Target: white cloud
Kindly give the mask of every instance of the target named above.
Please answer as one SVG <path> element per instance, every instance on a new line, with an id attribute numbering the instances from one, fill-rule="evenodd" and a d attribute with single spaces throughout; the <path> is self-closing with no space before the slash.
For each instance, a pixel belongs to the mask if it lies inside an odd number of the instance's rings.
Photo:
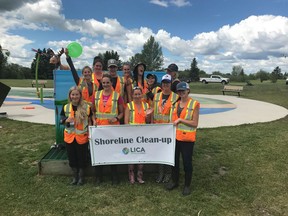
<path id="1" fill-rule="evenodd" d="M 184 0 L 171 0 L 170 3 L 178 7 L 191 6 L 191 5 L 190 1 Z"/>
<path id="2" fill-rule="evenodd" d="M 155 4 L 159 6 L 166 7 L 168 7 L 168 2 L 163 0 L 150 0 L 150 3 Z"/>
<path id="3" fill-rule="evenodd" d="M 168 7 L 170 5 L 180 7 L 191 6 L 191 5 L 190 1 L 184 0 L 169 0 L 171 1 L 165 0 L 150 0 L 150 3 L 163 7 Z"/>

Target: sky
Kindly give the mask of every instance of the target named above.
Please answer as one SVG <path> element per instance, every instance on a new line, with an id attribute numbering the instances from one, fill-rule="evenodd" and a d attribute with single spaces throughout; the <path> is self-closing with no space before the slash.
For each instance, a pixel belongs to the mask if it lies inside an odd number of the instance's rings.
<path id="1" fill-rule="evenodd" d="M 10 51 L 9 62 L 29 67 L 35 55 L 31 48 L 37 49 L 50 48 L 56 52 L 74 41 L 79 42 L 83 48 L 82 56 L 73 59 L 76 68 L 82 68 L 87 65 L 91 66 L 93 58 L 100 53 L 115 50 L 120 56 L 121 61 L 125 62 L 137 53 L 141 52 L 144 44 L 152 35 L 162 48 L 164 59 L 163 69 L 171 63 L 176 63 L 180 70 L 189 69 L 194 57 L 198 63 L 198 68 L 208 73 L 219 71 L 223 73 L 231 73 L 233 66 L 241 66 L 246 74 L 255 73 L 261 70 L 272 72 L 278 65 L 283 73 L 288 72 L 288 30 L 288 0 L 92 0 L 0 0 L 0 44 L 2 48 Z M 66 64 L 64 54 L 61 58 L 62 63 Z"/>

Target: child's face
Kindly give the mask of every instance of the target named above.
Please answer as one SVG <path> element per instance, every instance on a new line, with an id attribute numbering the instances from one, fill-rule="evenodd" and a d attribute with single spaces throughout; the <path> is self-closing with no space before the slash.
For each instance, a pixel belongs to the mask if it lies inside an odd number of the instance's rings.
<path id="1" fill-rule="evenodd" d="M 73 104 L 78 104 L 80 101 L 81 95 L 79 91 L 77 90 L 72 90 L 70 94 L 70 99 Z"/>
<path id="2" fill-rule="evenodd" d="M 84 78 L 84 79 L 89 80 L 92 78 L 92 73 L 90 69 L 89 68 L 85 68 L 82 73 Z"/>

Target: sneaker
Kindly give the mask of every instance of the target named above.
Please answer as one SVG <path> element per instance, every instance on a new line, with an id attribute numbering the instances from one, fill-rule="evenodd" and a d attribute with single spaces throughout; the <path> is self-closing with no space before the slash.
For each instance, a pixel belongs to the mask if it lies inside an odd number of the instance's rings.
<path id="1" fill-rule="evenodd" d="M 168 190 L 172 190 L 178 187 L 178 184 L 171 181 L 166 184 L 166 189 Z"/>
<path id="2" fill-rule="evenodd" d="M 141 179 L 137 179 L 138 183 L 140 184 L 144 184 L 145 182 L 145 181 Z"/>
<path id="3" fill-rule="evenodd" d="M 189 186 L 185 186 L 182 193 L 183 196 L 186 196 L 191 194 L 191 191 Z"/>

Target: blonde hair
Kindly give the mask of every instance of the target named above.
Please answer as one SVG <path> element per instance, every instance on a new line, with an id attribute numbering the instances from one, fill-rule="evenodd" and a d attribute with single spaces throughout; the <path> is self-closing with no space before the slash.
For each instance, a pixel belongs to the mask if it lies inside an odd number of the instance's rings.
<path id="1" fill-rule="evenodd" d="M 87 116 L 86 103 L 83 99 L 82 97 L 82 93 L 81 89 L 77 86 L 74 86 L 69 89 L 68 97 L 68 101 L 71 102 L 71 98 L 70 96 L 71 92 L 75 90 L 79 92 L 80 94 L 80 98 L 79 102 L 77 106 L 77 111 L 75 113 L 75 121 L 79 123 L 83 123 L 83 122 Z"/>

